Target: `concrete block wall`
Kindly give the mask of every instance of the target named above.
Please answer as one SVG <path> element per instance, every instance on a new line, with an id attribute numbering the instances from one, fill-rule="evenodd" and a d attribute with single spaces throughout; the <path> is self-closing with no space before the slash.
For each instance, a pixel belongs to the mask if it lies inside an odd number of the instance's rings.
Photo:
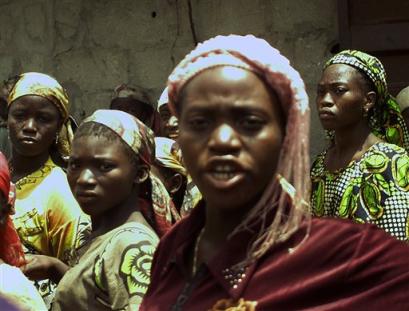
<path id="1" fill-rule="evenodd" d="M 0 0 L 0 79 L 4 79 L 11 75 L 29 71 L 37 71 L 54 75 L 67 89 L 70 96 L 72 114 L 80 121 L 96 109 L 107 107 L 114 87 L 123 82 L 149 88 L 153 99 L 157 99 L 165 85 L 167 77 L 173 68 L 195 45 L 194 39 L 200 42 L 218 34 L 253 34 L 264 38 L 289 58 L 295 68 L 299 70 L 306 84 L 310 99 L 312 111 L 311 154 L 316 155 L 324 146 L 323 134 L 315 110 L 315 89 L 324 61 L 331 56 L 330 49 L 338 41 L 336 0 L 190 0 L 192 23 L 190 21 L 188 0 Z M 195 37 L 192 32 L 192 25 L 195 31 Z"/>

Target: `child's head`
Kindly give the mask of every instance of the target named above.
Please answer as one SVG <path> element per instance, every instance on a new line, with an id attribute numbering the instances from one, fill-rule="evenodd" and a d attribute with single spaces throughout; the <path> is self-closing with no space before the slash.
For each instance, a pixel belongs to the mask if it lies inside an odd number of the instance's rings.
<path id="1" fill-rule="evenodd" d="M 187 178 L 187 172 L 184 166 L 180 149 L 177 143 L 171 139 L 163 137 L 155 137 L 155 160 L 152 169 L 153 173 L 162 181 L 176 206 L 180 210 L 186 188 Z"/>
<path id="2" fill-rule="evenodd" d="M 67 173 L 68 180 L 73 193 L 84 212 L 91 216 L 98 217 L 108 210 L 118 207 L 128 199 L 130 195 L 139 189 L 139 185 L 145 181 L 148 177 L 152 155 L 152 133 L 145 125 L 130 115 L 121 111 L 105 110 L 97 110 L 93 115 L 85 120 L 78 129 L 75 135 Z"/>
<path id="3" fill-rule="evenodd" d="M 125 84 L 121 84 L 115 88 L 113 97 L 110 105 L 110 109 L 123 111 L 129 113 L 135 117 L 150 128 L 153 129 L 154 127 L 154 117 L 155 107 L 146 89 L 139 87 L 133 86 L 129 86 Z"/>
<path id="4" fill-rule="evenodd" d="M 158 111 L 160 116 L 161 124 L 161 136 L 166 137 L 173 139 L 177 139 L 179 134 L 178 125 L 178 120 L 176 116 L 172 114 L 169 108 L 168 103 L 168 88 L 166 87 L 163 91 L 158 101 Z"/>

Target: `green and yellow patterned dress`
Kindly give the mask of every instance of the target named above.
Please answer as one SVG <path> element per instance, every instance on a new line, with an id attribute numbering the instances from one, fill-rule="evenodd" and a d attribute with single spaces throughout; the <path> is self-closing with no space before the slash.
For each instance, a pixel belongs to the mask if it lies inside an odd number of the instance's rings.
<path id="1" fill-rule="evenodd" d="M 326 151 L 320 154 L 313 163 L 311 171 L 312 186 L 311 205 L 314 216 L 323 217 L 327 216 L 351 219 L 359 223 L 374 223 L 398 239 L 409 241 L 409 157 L 405 150 L 395 145 L 381 142 L 370 147 L 359 160 L 351 162 L 346 168 L 333 172 L 326 170 L 324 162 Z"/>
<path id="2" fill-rule="evenodd" d="M 150 271 L 153 254 L 159 241 L 155 232 L 145 224 L 133 221 L 124 224 L 102 235 L 90 240 L 78 252 L 80 256 L 78 263 L 65 274 L 58 285 L 52 305 L 51 311 L 67 310 L 84 311 L 116 310 L 137 310 L 148 287 L 150 280 Z"/>

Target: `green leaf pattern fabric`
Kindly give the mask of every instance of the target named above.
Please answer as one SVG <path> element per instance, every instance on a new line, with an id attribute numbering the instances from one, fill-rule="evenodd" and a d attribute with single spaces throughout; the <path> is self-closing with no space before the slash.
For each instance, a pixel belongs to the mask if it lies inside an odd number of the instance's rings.
<path id="1" fill-rule="evenodd" d="M 335 217 L 351 219 L 358 223 L 374 223 L 400 240 L 409 241 L 409 157 L 403 148 L 385 142 L 381 142 L 372 146 L 359 160 L 351 162 L 347 167 L 336 172 L 330 172 L 326 170 L 324 163 L 326 151 L 320 154 L 313 163 L 311 171 L 312 188 L 311 201 L 311 207 L 313 215 L 319 217 Z"/>
<path id="2" fill-rule="evenodd" d="M 89 240 L 79 251 L 80 258 L 77 264 L 67 271 L 59 283 L 52 307 L 52 311 L 75 310 L 137 310 L 148 287 L 150 279 L 150 269 L 154 251 L 160 239 L 148 225 L 132 220 L 104 234 Z"/>

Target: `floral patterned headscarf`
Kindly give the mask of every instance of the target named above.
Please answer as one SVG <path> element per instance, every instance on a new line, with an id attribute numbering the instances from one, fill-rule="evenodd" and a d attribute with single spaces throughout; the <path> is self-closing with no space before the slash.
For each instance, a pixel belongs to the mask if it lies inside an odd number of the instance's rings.
<path id="1" fill-rule="evenodd" d="M 369 121 L 371 129 L 374 134 L 387 142 L 397 145 L 404 148 L 409 152 L 409 133 L 402 115 L 398 104 L 394 98 L 389 94 L 386 79 L 386 72 L 380 60 L 373 56 L 363 52 L 355 50 L 344 50 L 334 56 L 326 62 L 324 69 L 333 64 L 344 64 L 352 66 L 361 72 L 374 84 L 377 95 L 377 101 L 373 110 L 369 117 Z"/>
<path id="2" fill-rule="evenodd" d="M 155 149 L 154 135 L 151 129 L 136 118 L 125 112 L 117 110 L 108 110 L 102 109 L 96 111 L 89 117 L 84 120 L 83 124 L 89 122 L 95 122 L 104 125 L 116 133 L 120 139 L 132 149 L 141 161 L 150 167 L 153 162 Z M 177 215 L 170 197 L 165 187 L 158 178 L 150 174 L 149 178 L 150 184 L 149 203 L 141 198 L 139 206 L 141 211 L 145 218 L 159 236 L 165 234 L 170 228 Z"/>
<path id="3" fill-rule="evenodd" d="M 180 210 L 180 215 L 182 218 L 188 215 L 191 211 L 198 203 L 202 198 L 202 196 L 196 185 L 193 182 L 185 167 L 184 167 L 182 154 L 177 142 L 171 139 L 163 137 L 155 137 L 155 154 L 156 162 L 159 162 L 160 165 L 164 167 L 175 171 L 186 177 L 187 181 L 186 188 L 183 201 Z"/>
<path id="4" fill-rule="evenodd" d="M 101 109 L 96 111 L 90 116 L 83 121 L 83 123 L 94 122 L 101 124 L 109 128 L 117 134 L 135 153 L 142 161 L 150 167 L 152 163 L 155 148 L 154 135 L 151 129 L 150 129 L 144 124 L 136 118 L 125 112 L 117 110 L 111 110 Z"/>
<path id="5" fill-rule="evenodd" d="M 69 116 L 69 103 L 68 96 L 65 89 L 60 84 L 57 80 L 50 76 L 42 73 L 32 72 L 21 74 L 19 79 L 14 86 L 9 95 L 8 100 L 8 106 L 12 105 L 14 101 L 21 97 L 28 95 L 36 95 L 47 99 L 56 106 L 63 120 L 63 125 L 58 134 L 57 145 L 58 151 L 65 160 L 69 156 L 71 149 L 71 145 L 73 137 L 73 124 L 71 124 L 72 120 Z"/>
<path id="6" fill-rule="evenodd" d="M 184 176 L 188 176 L 186 170 L 183 164 L 183 161 L 181 151 L 176 141 L 165 137 L 155 137 L 155 157 L 156 161 L 160 163 L 161 166 L 168 168 L 177 172 Z"/>

